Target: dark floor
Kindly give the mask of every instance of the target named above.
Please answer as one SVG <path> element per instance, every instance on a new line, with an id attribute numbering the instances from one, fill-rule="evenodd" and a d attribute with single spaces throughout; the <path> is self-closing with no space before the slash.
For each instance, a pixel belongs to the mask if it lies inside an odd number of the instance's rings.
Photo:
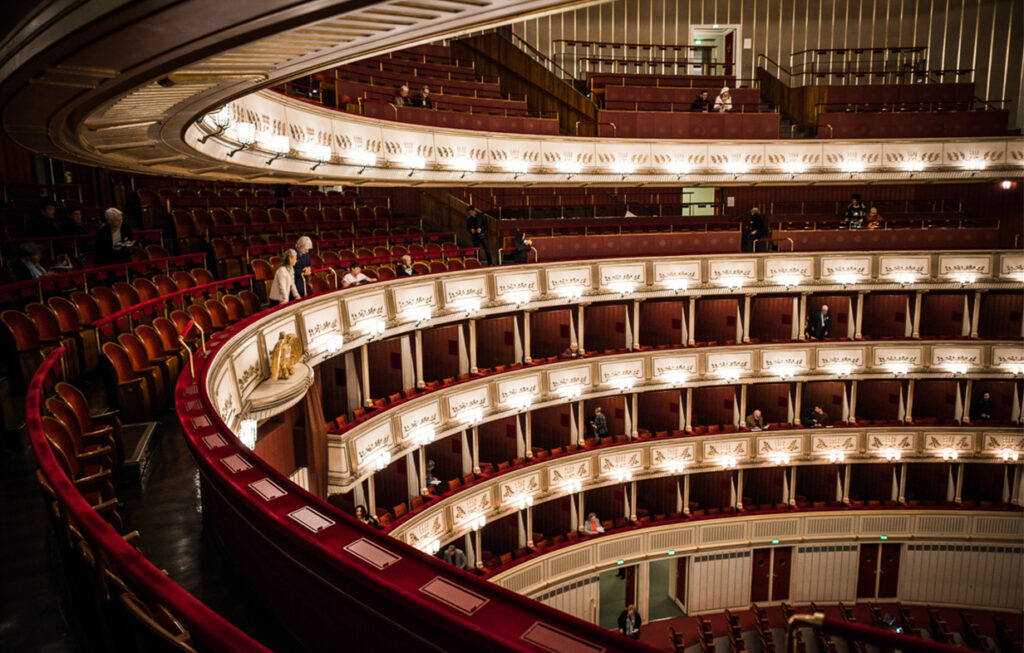
<path id="1" fill-rule="evenodd" d="M 144 488 L 122 485 L 117 496 L 125 505 L 123 515 L 128 529 L 140 531 L 139 546 L 147 558 L 196 598 L 274 651 L 302 651 L 297 642 L 265 607 L 242 577 L 238 576 L 211 533 L 203 528 L 198 472 L 173 414 L 166 414 L 156 432 L 156 449 L 149 481 Z M 67 597 L 74 589 L 62 582 L 55 542 L 35 479 L 35 463 L 24 432 L 6 432 L 0 460 L 0 650 L 54 653 L 95 650 L 88 642 L 77 641 L 73 623 L 74 603 Z M 102 392 L 91 397 L 102 401 Z"/>

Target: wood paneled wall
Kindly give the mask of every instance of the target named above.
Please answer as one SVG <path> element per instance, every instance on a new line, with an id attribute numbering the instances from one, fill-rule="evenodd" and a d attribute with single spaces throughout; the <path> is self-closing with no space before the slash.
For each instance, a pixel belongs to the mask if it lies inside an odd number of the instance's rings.
<path id="1" fill-rule="evenodd" d="M 638 393 L 638 413 L 637 422 L 640 427 L 645 428 L 653 432 L 664 431 L 671 431 L 679 429 L 680 405 L 680 392 L 676 390 L 661 391 Z"/>
<path id="2" fill-rule="evenodd" d="M 907 293 L 870 293 L 864 296 L 864 302 L 862 332 L 863 338 L 883 338 L 887 337 L 902 338 L 906 335 L 905 330 L 907 322 L 911 318 L 907 311 Z"/>
<path id="3" fill-rule="evenodd" d="M 628 304 L 595 304 L 585 307 L 584 326 L 585 331 L 584 348 L 588 351 L 601 351 L 618 349 L 629 346 L 626 341 L 626 329 L 627 311 L 632 307 Z"/>
<path id="4" fill-rule="evenodd" d="M 757 55 L 765 55 L 790 69 L 790 53 L 815 48 L 842 48 L 888 46 L 927 46 L 929 69 L 974 68 L 975 94 L 980 97 L 1013 99 L 1010 109 L 1012 127 L 1020 127 L 1024 122 L 1020 104 L 1022 79 L 1019 53 L 1024 51 L 1024 24 L 1019 0 L 742 0 L 616 0 L 579 9 L 524 21 L 511 25 L 514 32 L 548 56 L 555 54 L 554 39 L 590 41 L 672 44 L 688 44 L 690 25 L 739 25 L 739 76 L 743 78 L 754 77 Z M 750 48 L 743 47 L 746 38 L 751 39 Z"/>
<path id="5" fill-rule="evenodd" d="M 677 300 L 661 301 L 654 300 L 641 303 L 640 310 L 640 342 L 645 346 L 652 346 L 682 344 L 683 311 L 687 303 Z"/>
<path id="6" fill-rule="evenodd" d="M 794 495 L 806 498 L 810 503 L 823 502 L 827 505 L 836 500 L 837 482 L 839 467 L 835 465 L 809 465 L 800 467 L 797 474 L 796 487 L 794 491 Z"/>
<path id="7" fill-rule="evenodd" d="M 898 593 L 901 600 L 912 602 L 917 601 L 942 604 L 963 604 L 984 608 L 1019 610 L 1024 598 L 1024 583 L 1020 583 L 1024 567 L 1024 558 L 1021 547 L 970 546 L 958 544 L 913 542 L 904 546 L 900 561 Z"/>
<path id="8" fill-rule="evenodd" d="M 744 419 L 756 409 L 760 409 L 766 422 L 789 422 L 789 401 L 790 383 L 765 383 L 749 385 L 747 391 L 746 414 L 742 416 Z"/>
<path id="9" fill-rule="evenodd" d="M 423 376 L 426 381 L 439 380 L 459 375 L 458 336 L 459 324 L 436 327 L 423 331 Z"/>
<path id="10" fill-rule="evenodd" d="M 858 568 L 858 548 L 856 544 L 813 546 L 799 546 L 794 549 L 790 587 L 790 599 L 794 602 L 819 601 L 847 601 L 855 599 Z"/>
<path id="11" fill-rule="evenodd" d="M 738 299 L 732 298 L 717 299 L 705 298 L 698 298 L 695 304 L 695 314 L 694 337 L 697 342 L 715 341 L 722 345 L 731 341 L 735 341 L 736 335 Z"/>
<path id="12" fill-rule="evenodd" d="M 538 310 L 530 314 L 531 324 L 531 356 L 535 359 L 557 356 L 571 344 L 571 312 L 567 309 L 554 309 L 552 310 Z"/>
<path id="13" fill-rule="evenodd" d="M 934 418 L 940 421 L 949 420 L 955 418 L 956 399 L 959 384 L 955 381 L 943 380 L 919 380 L 915 382 L 912 416 L 915 420 L 926 418 Z"/>
<path id="14" fill-rule="evenodd" d="M 987 338 L 1020 338 L 1022 331 L 1022 319 L 1024 319 L 1024 297 L 1019 293 L 988 292 L 982 295 L 981 306 L 979 318 L 979 332 Z"/>
<path id="15" fill-rule="evenodd" d="M 762 341 L 779 340 L 790 340 L 792 335 L 793 309 L 793 297 L 753 297 L 751 303 L 750 331 Z"/>
<path id="16" fill-rule="evenodd" d="M 402 336 L 368 343 L 368 355 L 369 367 L 372 372 L 370 390 L 373 398 L 384 398 L 394 393 L 400 393 L 403 389 L 401 342 Z"/>
<path id="17" fill-rule="evenodd" d="M 510 362 L 515 360 L 515 316 L 499 316 L 497 317 L 485 318 L 477 320 L 477 366 L 482 367 L 492 367 Z"/>
<path id="18" fill-rule="evenodd" d="M 961 336 L 964 323 L 966 293 L 933 293 L 923 295 L 920 325 L 920 336 L 926 338 L 957 337 Z"/>
<path id="19" fill-rule="evenodd" d="M 869 380 L 858 382 L 858 395 L 855 415 L 858 419 L 881 420 L 895 421 L 898 416 L 901 382 L 897 380 Z"/>
<path id="20" fill-rule="evenodd" d="M 693 397 L 693 406 L 691 418 L 693 425 L 717 425 L 721 424 L 732 425 L 734 417 L 734 405 L 738 398 L 738 394 L 733 386 L 711 386 L 694 388 Z"/>

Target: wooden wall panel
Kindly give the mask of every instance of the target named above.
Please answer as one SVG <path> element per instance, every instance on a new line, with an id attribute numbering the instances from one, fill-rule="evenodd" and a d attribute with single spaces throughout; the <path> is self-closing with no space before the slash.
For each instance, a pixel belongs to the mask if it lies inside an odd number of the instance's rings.
<path id="1" fill-rule="evenodd" d="M 511 552 L 518 546 L 518 527 L 519 513 L 513 513 L 488 524 L 481 530 L 481 544 L 483 551 L 491 551 L 497 556 L 507 552 Z"/>
<path id="2" fill-rule="evenodd" d="M 905 338 L 905 327 L 908 320 L 912 319 L 907 310 L 907 295 L 903 293 L 870 293 L 865 296 L 863 314 L 862 334 L 864 338 Z"/>
<path id="3" fill-rule="evenodd" d="M 797 471 L 797 477 L 795 494 L 798 498 L 802 497 L 813 507 L 815 503 L 822 503 L 821 508 L 836 502 L 837 481 L 840 467 L 831 463 L 830 465 L 819 465 L 801 466 Z"/>
<path id="4" fill-rule="evenodd" d="M 960 337 L 962 333 L 965 310 L 965 300 L 968 296 L 964 293 L 926 293 L 923 297 L 920 324 L 920 334 L 922 338 L 941 338 Z"/>
<path id="5" fill-rule="evenodd" d="M 577 524 L 571 524 L 570 496 L 564 496 L 553 500 L 544 502 L 533 506 L 533 530 L 544 534 L 547 539 L 559 534 L 564 534 L 572 530 L 576 530 Z"/>
<path id="6" fill-rule="evenodd" d="M 941 423 L 955 418 L 956 400 L 958 389 L 957 381 L 941 380 L 919 380 L 915 382 L 912 416 L 915 422 L 929 418 L 937 420 Z"/>
<path id="7" fill-rule="evenodd" d="M 626 395 L 613 395 L 584 401 L 584 418 L 581 427 L 586 429 L 587 437 L 592 437 L 593 433 L 588 425 L 593 418 L 595 408 L 600 406 L 606 417 L 608 429 L 608 435 L 612 436 L 625 433 L 625 419 Z"/>
<path id="8" fill-rule="evenodd" d="M 784 477 L 788 470 L 781 467 L 761 468 L 744 470 L 743 501 L 745 509 L 756 509 L 756 506 L 762 505 L 773 506 L 783 500 L 783 491 Z"/>
<path id="9" fill-rule="evenodd" d="M 752 384 L 748 386 L 747 395 L 746 414 L 743 418 L 752 413 L 754 409 L 760 409 L 767 423 L 781 423 L 789 421 L 789 403 L 790 383 L 769 383 L 767 384 Z"/>
<path id="10" fill-rule="evenodd" d="M 401 337 L 368 343 L 368 358 L 370 370 L 372 369 L 370 391 L 373 398 L 385 398 L 391 394 L 403 392 L 403 381 L 401 347 Z"/>
<path id="11" fill-rule="evenodd" d="M 408 475 L 407 457 L 403 456 L 394 461 L 384 470 L 374 475 L 374 486 L 378 511 L 391 511 L 394 506 L 407 501 L 409 495 L 407 473 Z"/>
<path id="12" fill-rule="evenodd" d="M 794 549 L 790 587 L 790 600 L 797 602 L 820 601 L 834 602 L 855 600 L 858 565 L 858 545 L 839 544 L 830 545 L 799 546 Z"/>
<path id="13" fill-rule="evenodd" d="M 569 309 L 555 309 L 551 310 L 538 310 L 531 314 L 531 355 L 534 360 L 558 355 L 571 344 L 571 314 Z"/>
<path id="14" fill-rule="evenodd" d="M 966 501 L 987 501 L 995 503 L 1002 500 L 1004 485 L 1008 483 L 1007 473 L 1008 467 L 1003 465 L 995 466 L 983 463 L 963 463 L 964 473 L 962 499 Z"/>
<path id="15" fill-rule="evenodd" d="M 613 485 L 588 490 L 584 492 L 584 510 L 585 514 L 595 513 L 602 522 L 624 516 L 625 506 L 625 499 L 622 485 Z"/>
<path id="16" fill-rule="evenodd" d="M 462 469 L 462 439 L 457 435 L 427 444 L 425 448 L 425 460 L 433 460 L 435 464 L 434 475 L 441 480 L 446 481 L 463 476 Z"/>
<path id="17" fill-rule="evenodd" d="M 479 458 L 481 462 L 489 462 L 496 463 L 510 460 L 516 457 L 517 450 L 516 427 L 515 420 L 518 416 L 511 416 L 498 420 L 481 423 L 478 428 L 478 432 L 480 451 Z"/>
<path id="18" fill-rule="evenodd" d="M 668 390 L 666 391 L 646 392 L 638 394 L 638 426 L 654 432 L 663 431 L 670 431 L 679 429 L 680 408 L 680 392 L 676 390 Z"/>
<path id="19" fill-rule="evenodd" d="M 531 420 L 533 446 L 549 449 L 557 447 L 563 447 L 572 443 L 570 438 L 571 428 L 571 410 L 575 404 L 562 404 L 533 410 Z"/>
<path id="20" fill-rule="evenodd" d="M 809 405 L 819 404 L 835 424 L 843 420 L 843 400 L 845 383 L 841 381 L 822 381 L 818 382 L 805 382 L 802 387 L 801 412 Z"/>
<path id="21" fill-rule="evenodd" d="M 774 340 L 789 341 L 792 335 L 793 309 L 793 299 L 789 297 L 753 297 L 751 303 L 750 330 L 750 337 L 765 342 Z"/>
<path id="22" fill-rule="evenodd" d="M 640 306 L 640 343 L 645 346 L 652 346 L 682 344 L 683 313 L 685 302 L 677 300 L 661 301 L 643 301 Z"/>
<path id="23" fill-rule="evenodd" d="M 1020 396 L 1020 389 L 1017 381 L 1002 381 L 981 379 L 974 382 L 972 388 L 971 403 L 985 392 L 990 392 L 993 408 L 993 419 L 1002 422 L 1009 422 L 1013 415 L 1013 403 L 1015 391 Z M 965 409 L 969 414 L 969 405 Z"/>
<path id="24" fill-rule="evenodd" d="M 459 371 L 458 336 L 459 325 L 447 325 L 423 331 L 423 376 L 426 381 L 438 380 L 458 375 Z"/>
<path id="25" fill-rule="evenodd" d="M 860 421 L 867 420 L 876 420 L 895 421 L 898 417 L 901 382 L 897 380 L 871 380 L 858 382 L 858 393 L 855 416 Z"/>
<path id="26" fill-rule="evenodd" d="M 809 319 L 819 310 L 822 305 L 828 305 L 832 319 L 830 338 L 836 338 L 847 337 L 849 332 L 849 323 L 854 319 L 852 307 L 852 297 L 848 295 L 837 295 L 813 294 L 808 297 L 807 304 L 807 319 Z"/>
<path id="27" fill-rule="evenodd" d="M 650 479 L 637 482 L 637 507 L 646 509 L 652 518 L 656 515 L 667 515 L 676 511 L 678 477 L 666 477 L 662 478 Z"/>
<path id="28" fill-rule="evenodd" d="M 605 304 L 601 305 L 590 305 L 585 308 L 584 323 L 585 331 L 584 346 L 587 351 L 595 351 L 616 350 L 627 346 L 626 337 L 627 304 Z"/>
<path id="29" fill-rule="evenodd" d="M 698 298 L 695 304 L 695 340 L 699 342 L 709 342 L 713 341 L 722 344 L 735 341 L 738 299 L 733 298 L 709 299 Z"/>
<path id="30" fill-rule="evenodd" d="M 946 501 L 948 484 L 951 467 L 955 467 L 955 464 L 943 462 L 935 463 L 918 463 L 907 465 L 906 485 L 905 496 L 907 500 L 931 501 L 941 503 Z M 956 473 L 954 468 L 954 478 Z"/>
<path id="31" fill-rule="evenodd" d="M 891 499 L 893 472 L 894 468 L 898 475 L 898 465 L 878 463 L 870 465 L 851 465 L 850 496 L 851 501 L 879 501 L 883 503 Z"/>
<path id="32" fill-rule="evenodd" d="M 730 470 L 722 470 L 715 472 L 709 472 L 690 476 L 690 501 L 698 503 L 700 509 L 707 510 L 716 508 L 720 510 L 730 506 L 731 492 L 731 487 L 734 477 L 734 472 Z"/>
<path id="33" fill-rule="evenodd" d="M 503 364 L 507 364 L 515 360 L 515 333 L 514 316 L 500 316 L 496 317 L 477 319 L 477 367 L 492 367 Z"/>
<path id="34" fill-rule="evenodd" d="M 980 608 L 1018 610 L 1024 598 L 1024 585 L 1020 581 L 1024 567 L 1021 547 L 970 546 L 958 544 L 916 542 L 904 545 L 901 557 L 898 592 L 901 599 L 910 602 L 965 604 Z"/>
<path id="35" fill-rule="evenodd" d="M 989 292 L 982 295 L 979 319 L 979 334 L 986 338 L 1020 338 L 1022 333 L 1022 321 L 1024 314 L 1024 297 L 1019 293 Z"/>
<path id="36" fill-rule="evenodd" d="M 694 388 L 693 395 L 693 406 L 691 418 L 692 425 L 732 425 L 734 417 L 734 405 L 738 398 L 734 386 L 718 386 Z"/>
<path id="37" fill-rule="evenodd" d="M 297 438 L 295 424 L 303 409 L 301 401 L 300 404 L 268 420 L 259 427 L 259 435 L 254 452 L 281 473 L 287 475 L 291 474 L 296 469 L 297 451 Z"/>

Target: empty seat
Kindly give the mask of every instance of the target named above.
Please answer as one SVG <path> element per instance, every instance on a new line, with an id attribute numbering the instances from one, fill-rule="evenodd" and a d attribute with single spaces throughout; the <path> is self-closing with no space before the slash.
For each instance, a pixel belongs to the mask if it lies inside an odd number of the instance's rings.
<path id="1" fill-rule="evenodd" d="M 129 422 L 135 422 L 147 420 L 153 415 L 153 404 L 151 398 L 151 389 L 156 383 L 154 376 L 156 369 L 149 375 L 136 375 L 129 357 L 123 348 L 117 343 L 104 343 L 102 351 L 111 368 L 117 404 L 125 420 Z"/>

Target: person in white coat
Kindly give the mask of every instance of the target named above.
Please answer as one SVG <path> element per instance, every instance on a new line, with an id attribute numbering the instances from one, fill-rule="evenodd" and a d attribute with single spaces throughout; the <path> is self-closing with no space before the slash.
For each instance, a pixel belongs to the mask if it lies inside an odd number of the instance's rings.
<path id="1" fill-rule="evenodd" d="M 299 299 L 301 296 L 296 286 L 295 281 L 294 267 L 297 259 L 297 253 L 293 248 L 284 252 L 280 266 L 276 270 L 273 282 L 268 294 L 269 306 L 274 306 L 287 302 L 292 298 Z"/>
<path id="2" fill-rule="evenodd" d="M 728 112 L 732 110 L 732 100 L 729 88 L 726 85 L 715 100 L 713 110 L 719 112 Z"/>

